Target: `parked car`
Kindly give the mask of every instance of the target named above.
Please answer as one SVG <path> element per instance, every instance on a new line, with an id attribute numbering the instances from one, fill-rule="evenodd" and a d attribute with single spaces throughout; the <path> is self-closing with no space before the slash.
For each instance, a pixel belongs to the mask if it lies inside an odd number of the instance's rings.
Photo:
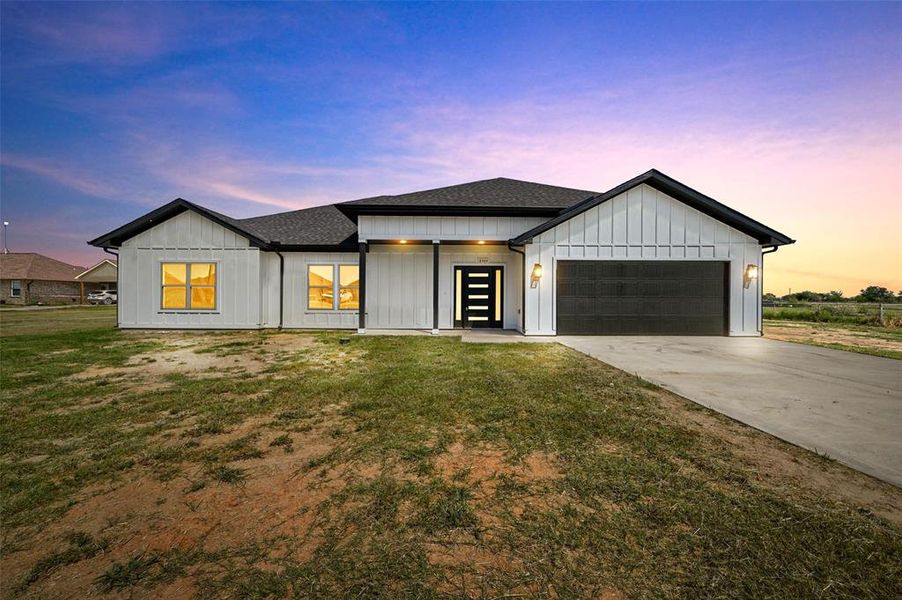
<path id="1" fill-rule="evenodd" d="M 117 290 L 101 290 L 89 293 L 87 297 L 88 304 L 104 304 L 108 305 L 117 303 Z"/>

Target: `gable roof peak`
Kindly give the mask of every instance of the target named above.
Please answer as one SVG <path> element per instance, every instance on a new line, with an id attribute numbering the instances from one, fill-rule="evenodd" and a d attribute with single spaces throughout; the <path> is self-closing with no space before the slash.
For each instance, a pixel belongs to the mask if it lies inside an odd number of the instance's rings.
<path id="1" fill-rule="evenodd" d="M 633 178 L 603 193 L 594 195 L 563 210 L 554 218 L 510 240 L 509 244 L 518 245 L 531 242 L 534 237 L 579 214 L 630 190 L 640 185 L 645 184 L 756 239 L 760 244 L 777 246 L 791 244 L 796 241 L 784 234 L 780 233 L 657 170 L 653 168 L 648 171 Z"/>

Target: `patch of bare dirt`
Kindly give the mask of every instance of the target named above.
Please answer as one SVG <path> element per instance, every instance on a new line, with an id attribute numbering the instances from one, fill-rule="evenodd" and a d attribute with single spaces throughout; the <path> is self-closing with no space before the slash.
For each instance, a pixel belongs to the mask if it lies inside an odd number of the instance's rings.
<path id="1" fill-rule="evenodd" d="M 902 342 L 886 339 L 868 334 L 864 331 L 849 329 L 838 326 L 814 326 L 803 323 L 781 323 L 777 324 L 767 323 L 764 329 L 765 337 L 776 340 L 802 342 L 814 342 L 826 344 L 834 343 L 849 346 L 854 346 L 897 351 L 902 352 Z"/>
<path id="2" fill-rule="evenodd" d="M 447 451 L 436 458 L 435 464 L 438 472 L 448 480 L 457 478 L 471 483 L 487 496 L 493 495 L 501 476 L 509 476 L 524 483 L 528 483 L 551 480 L 559 476 L 560 472 L 554 462 L 554 458 L 548 454 L 537 452 L 530 453 L 518 461 L 512 459 L 500 449 L 489 446 L 469 446 L 457 441 L 449 447 Z"/>
<path id="3" fill-rule="evenodd" d="M 840 464 L 820 458 L 807 451 L 723 416 L 706 410 L 695 409 L 688 400 L 662 390 L 653 392 L 673 413 L 682 423 L 695 430 L 725 442 L 752 469 L 756 481 L 772 488 L 798 490 L 840 500 L 880 516 L 897 525 L 902 525 L 902 490 Z"/>
<path id="4" fill-rule="evenodd" d="M 182 463 L 183 475 L 166 482 L 144 473 L 112 485 L 86 489 L 72 508 L 39 532 L 28 548 L 8 554 L 0 560 L 0 571 L 4 572 L 3 596 L 8 596 L 20 580 L 38 561 L 67 548 L 66 535 L 79 531 L 109 542 L 108 549 L 92 557 L 53 570 L 25 590 L 25 596 L 47 598 L 82 597 L 102 596 L 94 581 L 115 563 L 126 563 L 131 557 L 165 554 L 174 550 L 227 550 L 275 539 L 292 539 L 291 546 L 278 549 L 279 555 L 302 561 L 310 557 L 317 541 L 314 520 L 317 507 L 352 480 L 377 475 L 371 470 L 349 473 L 347 468 L 331 477 L 306 468 L 309 461 L 330 452 L 338 443 L 327 432 L 337 424 L 337 417 L 308 431 L 290 433 L 291 447 L 269 445 L 283 432 L 262 426 L 272 418 L 249 419 L 227 433 L 203 437 L 201 447 L 221 445 L 255 434 L 254 446 L 264 451 L 263 457 L 228 464 L 243 471 L 245 479 L 236 485 L 217 481 L 202 463 Z M 145 591 L 141 586 L 129 589 L 129 597 L 148 595 L 167 597 L 191 597 L 195 573 L 189 567 L 186 575 L 163 587 Z"/>
<path id="5" fill-rule="evenodd" d="M 165 389 L 172 385 L 164 381 L 165 375 L 180 374 L 195 378 L 213 378 L 222 376 L 224 372 L 234 373 L 238 372 L 251 376 L 259 374 L 284 355 L 309 347 L 313 344 L 313 336 L 288 333 L 273 334 L 257 332 L 240 332 L 223 335 L 209 335 L 175 332 L 174 334 L 158 336 L 165 344 L 164 348 L 131 356 L 124 366 L 111 367 L 93 366 L 70 377 L 77 381 L 94 381 L 104 379 L 113 379 L 134 391 L 151 391 Z"/>

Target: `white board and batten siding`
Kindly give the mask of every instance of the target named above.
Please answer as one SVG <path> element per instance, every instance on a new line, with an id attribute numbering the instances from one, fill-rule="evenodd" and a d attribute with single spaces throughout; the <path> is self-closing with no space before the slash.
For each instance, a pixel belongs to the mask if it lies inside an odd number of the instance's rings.
<path id="1" fill-rule="evenodd" d="M 118 318 L 120 327 L 129 328 L 239 329 L 260 327 L 262 323 L 260 253 L 258 249 L 250 246 L 247 239 L 192 211 L 185 211 L 125 241 L 119 249 Z M 211 311 L 165 310 L 161 308 L 162 285 L 161 266 L 165 262 L 213 262 L 217 264 L 216 309 Z"/>
<path id="2" fill-rule="evenodd" d="M 528 270 L 537 262 L 543 266 L 543 275 L 536 288 L 531 288 L 528 279 L 524 283 L 526 290 L 526 334 L 551 335 L 555 333 L 556 313 L 555 298 L 556 264 L 557 260 L 711 260 L 729 262 L 729 335 L 759 335 L 760 277 L 745 289 L 743 276 L 747 264 L 761 265 L 761 248 L 757 240 L 646 185 L 636 187 L 574 217 L 541 234 L 525 246 Z"/>
<path id="3" fill-rule="evenodd" d="M 360 262 L 358 253 L 338 252 L 284 252 L 284 286 L 283 327 L 309 329 L 323 328 L 330 329 L 356 329 L 358 325 L 358 310 L 324 310 L 308 309 L 308 265 L 328 265 L 351 264 L 356 265 Z M 273 257 L 271 267 L 267 269 L 268 292 L 263 297 L 273 300 L 267 302 L 271 316 L 267 317 L 267 323 L 278 327 L 278 305 L 279 271 L 278 256 L 273 253 L 264 253 Z M 371 281 L 371 277 L 367 276 L 367 282 Z"/>
<path id="4" fill-rule="evenodd" d="M 538 217 L 470 216 L 374 216 L 362 215 L 358 217 L 358 237 L 360 241 L 377 240 L 433 240 L 462 241 L 469 240 L 506 241 L 545 222 L 548 218 Z"/>

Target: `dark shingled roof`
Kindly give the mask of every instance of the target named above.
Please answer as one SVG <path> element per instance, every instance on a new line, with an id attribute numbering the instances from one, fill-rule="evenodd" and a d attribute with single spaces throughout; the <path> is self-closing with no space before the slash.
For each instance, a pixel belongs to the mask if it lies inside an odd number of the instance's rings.
<path id="1" fill-rule="evenodd" d="M 534 208 L 563 209 L 597 194 L 597 192 L 567 188 L 506 178 L 494 178 L 422 191 L 390 196 L 379 196 L 344 202 L 338 205 L 341 208 L 398 206 L 396 207 L 421 206 L 462 208 L 469 207 L 492 208 Z"/>
<path id="2" fill-rule="evenodd" d="M 356 244 L 356 225 L 332 205 L 327 205 L 257 217 L 235 220 L 237 225 L 272 243 L 277 241 L 280 245 L 323 246 L 344 244 L 350 247 Z"/>
<path id="3" fill-rule="evenodd" d="M 100 247 L 115 247 L 131 237 L 186 210 L 192 210 L 249 239 L 251 244 L 262 248 L 309 249 L 320 248 L 353 249 L 357 243 L 356 219 L 359 214 L 496 214 L 531 214 L 549 216 L 547 222 L 510 240 L 515 245 L 531 242 L 533 237 L 578 214 L 640 184 L 647 184 L 758 239 L 761 243 L 776 245 L 792 243 L 790 238 L 741 214 L 653 169 L 602 194 L 594 192 L 504 178 L 498 178 L 391 196 L 380 196 L 245 219 L 236 219 L 210 210 L 182 199 L 178 199 L 88 243 Z"/>

